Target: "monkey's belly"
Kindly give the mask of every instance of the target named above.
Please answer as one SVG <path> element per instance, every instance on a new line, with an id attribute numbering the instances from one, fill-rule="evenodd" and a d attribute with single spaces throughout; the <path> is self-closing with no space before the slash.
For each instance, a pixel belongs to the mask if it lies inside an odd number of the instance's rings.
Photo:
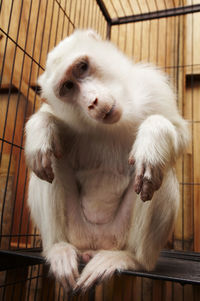
<path id="1" fill-rule="evenodd" d="M 76 216 L 69 213 L 68 218 L 67 233 L 68 241 L 80 250 L 123 249 L 126 243 L 131 223 L 132 214 L 134 207 L 134 200 L 137 196 L 133 189 L 132 181 L 128 175 L 122 175 L 115 173 L 106 173 L 90 171 L 81 171 L 76 176 L 79 182 L 80 194 L 79 205 L 77 209 L 73 211 Z"/>
<path id="2" fill-rule="evenodd" d="M 81 191 L 80 196 L 80 202 L 83 216 L 88 222 L 96 224 L 105 224 L 111 222 L 115 217 L 117 212 L 123 196 L 129 183 L 129 178 L 128 176 L 111 173 L 107 173 L 99 171 L 89 170 L 91 171 L 82 171 L 77 174 L 77 177 Z"/>

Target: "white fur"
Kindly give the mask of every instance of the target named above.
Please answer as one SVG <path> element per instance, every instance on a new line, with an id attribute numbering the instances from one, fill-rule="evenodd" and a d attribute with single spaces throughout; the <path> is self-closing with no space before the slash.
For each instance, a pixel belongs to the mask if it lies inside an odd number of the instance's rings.
<path id="1" fill-rule="evenodd" d="M 77 288 L 87 289 L 100 278 L 111 276 L 115 270 L 143 268 L 149 270 L 154 268 L 160 250 L 164 245 L 172 229 L 177 212 L 179 200 L 178 183 L 174 174 L 173 165 L 185 149 L 188 141 L 188 133 L 187 124 L 178 113 L 175 96 L 164 73 L 149 65 L 134 64 L 108 41 L 103 41 L 93 31 L 77 31 L 62 42 L 48 54 L 46 70 L 39 79 L 42 90 L 42 96 L 48 101 L 31 117 L 26 126 L 26 139 L 25 150 L 28 166 L 39 176 L 31 175 L 29 187 L 29 204 L 33 218 L 40 230 L 42 235 L 44 252 L 57 278 L 67 279 L 68 286 L 74 287 L 77 280 L 77 255 L 84 258 L 93 257 L 86 266 L 77 282 Z M 68 73 L 74 79 L 70 71 L 75 60 L 86 55 L 94 71 L 88 76 L 77 80 L 77 91 L 62 98 L 56 95 L 57 88 Z M 104 110 L 109 111 L 114 102 L 114 111 L 120 115 L 118 122 L 111 121 L 111 125 L 97 120 Z M 93 115 L 88 111 L 88 107 L 97 97 L 98 103 Z M 153 199 L 144 203 L 140 200 Z"/>

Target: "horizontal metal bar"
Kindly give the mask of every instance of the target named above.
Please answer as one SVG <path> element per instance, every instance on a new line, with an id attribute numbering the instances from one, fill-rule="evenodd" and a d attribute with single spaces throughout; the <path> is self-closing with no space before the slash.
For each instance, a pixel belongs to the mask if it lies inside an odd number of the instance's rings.
<path id="1" fill-rule="evenodd" d="M 9 35 L 1 28 L 0 27 L 0 31 L 11 41 L 24 53 L 39 67 L 44 71 L 45 70 L 32 56 L 24 49 Z"/>
<path id="2" fill-rule="evenodd" d="M 0 271 L 11 269 L 13 269 L 27 266 L 41 264 L 45 262 L 44 258 L 41 255 L 41 253 L 31 252 L 28 251 L 24 252 L 4 250 L 0 250 Z"/>
<path id="3" fill-rule="evenodd" d="M 158 260 L 155 270 L 150 272 L 144 271 L 131 271 L 129 270 L 121 272 L 122 276 L 124 274 L 154 279 L 158 279 L 167 281 L 178 282 L 182 284 L 191 284 L 200 285 L 200 253 L 182 251 L 166 250 L 162 251 Z M 41 253 L 25 251 L 12 251 L 0 250 L 0 270 L 14 269 L 14 268 L 45 263 L 45 260 Z"/>
<path id="4" fill-rule="evenodd" d="M 110 25 L 111 23 L 111 18 L 103 1 L 101 0 L 96 0 L 97 4 L 99 5 L 100 9 L 106 20 Z"/>
<path id="5" fill-rule="evenodd" d="M 156 19 L 169 17 L 183 15 L 187 14 L 192 13 L 200 12 L 200 4 L 195 4 L 197 5 L 192 5 L 177 7 L 164 10 L 160 10 L 152 12 L 141 14 L 127 16 L 115 18 L 111 19 L 111 25 L 119 25 L 129 23 L 131 23 Z"/>

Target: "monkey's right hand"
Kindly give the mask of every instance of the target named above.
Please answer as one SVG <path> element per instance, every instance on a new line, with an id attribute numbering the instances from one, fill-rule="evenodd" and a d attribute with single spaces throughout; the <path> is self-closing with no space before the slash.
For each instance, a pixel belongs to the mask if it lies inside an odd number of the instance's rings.
<path id="1" fill-rule="evenodd" d="M 62 155 L 62 149 L 59 136 L 58 128 L 52 117 L 47 114 L 43 114 L 47 112 L 38 112 L 32 116 L 26 125 L 26 139 L 25 148 L 26 160 L 29 167 L 39 178 L 48 182 L 51 184 L 54 178 L 54 175 L 52 167 L 52 162 L 54 158 L 60 159 Z"/>
<path id="2" fill-rule="evenodd" d="M 57 158 L 58 160 L 61 156 L 61 153 L 58 147 L 58 143 L 53 143 L 51 147 L 44 150 L 42 150 L 42 149 L 35 153 L 34 157 L 32 159 L 32 169 L 33 171 L 40 179 L 48 181 L 51 184 L 54 178 L 54 175 L 52 167 L 52 160 L 53 156 Z"/>

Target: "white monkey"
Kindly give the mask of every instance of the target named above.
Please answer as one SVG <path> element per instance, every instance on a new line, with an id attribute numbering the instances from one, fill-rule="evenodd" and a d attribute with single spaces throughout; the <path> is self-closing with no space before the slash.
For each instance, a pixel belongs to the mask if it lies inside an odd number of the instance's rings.
<path id="1" fill-rule="evenodd" d="M 25 152 L 28 166 L 33 172 L 30 177 L 28 201 L 33 219 L 41 231 L 44 253 L 53 273 L 67 289 L 80 289 L 85 290 L 99 280 L 104 280 L 117 270 L 132 269 L 153 270 L 160 251 L 166 242 L 172 229 L 177 212 L 179 200 L 179 191 L 178 184 L 174 171 L 174 165 L 179 155 L 183 153 L 188 143 L 188 133 L 187 124 L 178 113 L 175 97 L 166 77 L 162 72 L 151 66 L 142 64 L 134 64 L 126 57 L 109 41 L 103 41 L 93 30 L 78 30 L 61 42 L 49 53 L 45 72 L 38 78 L 42 89 L 42 96 L 47 102 L 31 117 L 26 126 L 26 135 Z M 78 264 L 82 259 L 86 264 L 83 271 L 79 273 Z"/>

